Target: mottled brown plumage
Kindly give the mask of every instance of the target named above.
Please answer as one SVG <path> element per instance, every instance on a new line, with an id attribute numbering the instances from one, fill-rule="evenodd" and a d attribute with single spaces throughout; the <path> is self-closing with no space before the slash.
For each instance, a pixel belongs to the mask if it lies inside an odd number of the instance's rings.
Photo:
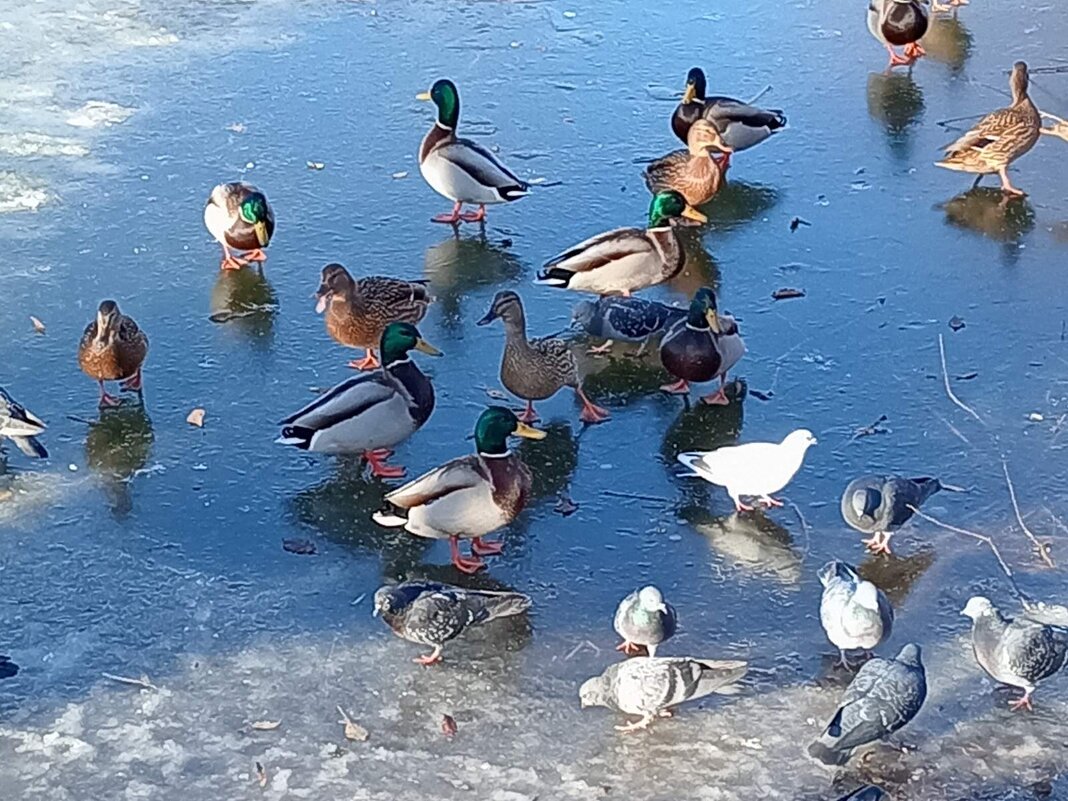
<path id="1" fill-rule="evenodd" d="M 947 156 L 936 165 L 952 170 L 981 174 L 999 173 L 1003 190 L 1015 194 L 1024 194 L 1010 184 L 1007 174 L 1007 166 L 1029 151 L 1039 139 L 1041 127 L 1041 115 L 1028 94 L 1028 67 L 1023 61 L 1015 63 L 1010 80 L 1014 100 L 1010 106 L 996 110 L 981 119 L 978 124 L 945 148 Z"/>
<path id="2" fill-rule="evenodd" d="M 700 119 L 691 126 L 688 133 L 687 150 L 675 151 L 650 164 L 644 174 L 646 185 L 653 194 L 668 190 L 674 190 L 682 194 L 689 206 L 696 207 L 708 202 L 719 190 L 724 180 L 724 171 L 720 163 L 713 159 L 710 150 L 714 148 L 721 153 L 729 153 L 733 151 L 725 144 L 716 127 L 706 120 Z"/>
<path id="3" fill-rule="evenodd" d="M 327 331 L 334 340 L 347 347 L 364 348 L 368 354 L 362 362 L 350 364 L 361 369 L 378 367 L 373 351 L 380 341 L 385 327 L 392 322 L 406 322 L 415 324 L 422 320 L 432 299 L 424 282 L 413 282 L 381 276 L 370 276 L 355 280 L 341 264 L 330 264 L 323 269 L 321 283 L 317 293 L 318 302 L 317 311 L 324 312 Z"/>
<path id="4" fill-rule="evenodd" d="M 101 405 L 114 405 L 118 402 L 104 390 L 104 381 L 123 381 L 126 389 L 141 391 L 140 371 L 148 351 L 148 338 L 131 317 L 122 314 L 117 304 L 111 300 L 105 300 L 100 305 L 96 317 L 86 328 L 79 344 L 78 355 L 79 365 L 83 372 L 100 383 L 101 391 Z"/>
<path id="5" fill-rule="evenodd" d="M 548 398 L 564 387 L 573 388 L 583 403 L 582 419 L 588 422 L 599 422 L 609 415 L 588 401 L 581 388 L 576 361 L 567 342 L 556 337 L 527 338 L 525 316 L 521 300 L 515 292 L 503 291 L 496 294 L 490 310 L 478 325 L 485 325 L 498 318 L 502 320 L 506 333 L 506 341 L 500 368 L 500 381 L 511 393 L 528 402 L 528 409 L 519 419 L 531 423 L 535 418 L 531 402 Z"/>

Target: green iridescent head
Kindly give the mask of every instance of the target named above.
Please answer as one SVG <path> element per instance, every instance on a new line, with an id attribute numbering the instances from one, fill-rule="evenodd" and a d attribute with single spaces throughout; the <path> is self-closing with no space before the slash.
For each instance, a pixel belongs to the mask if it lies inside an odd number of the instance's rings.
<path id="1" fill-rule="evenodd" d="M 241 203 L 239 207 L 239 215 L 242 220 L 253 227 L 260 247 L 268 246 L 271 233 L 268 226 L 269 218 L 269 211 L 266 198 L 262 193 L 255 192 L 248 195 Z"/>
<path id="2" fill-rule="evenodd" d="M 671 220 L 684 217 L 700 222 L 707 222 L 707 218 L 687 204 L 686 200 L 678 191 L 668 190 L 654 194 L 649 210 L 648 228 L 661 228 L 669 226 Z"/>
<path id="3" fill-rule="evenodd" d="M 512 435 L 532 439 L 544 439 L 545 432 L 522 423 L 512 411 L 504 407 L 491 406 L 480 415 L 475 428 L 475 438 L 477 451 L 482 454 L 495 455 L 503 454 L 508 452 L 507 438 Z"/>
<path id="4" fill-rule="evenodd" d="M 701 329 L 709 328 L 716 333 L 720 332 L 716 299 L 714 291 L 707 287 L 701 287 L 695 294 L 690 304 L 687 322 L 691 326 Z"/>
<path id="5" fill-rule="evenodd" d="M 386 326 L 381 337 L 380 344 L 383 365 L 387 366 L 407 358 L 409 351 L 414 349 L 432 356 L 442 356 L 441 352 L 423 339 L 415 326 L 409 323 L 395 322 Z"/>
<path id="6" fill-rule="evenodd" d="M 457 87 L 450 79 L 438 79 L 432 86 L 429 92 L 418 95 L 419 100 L 432 100 L 438 108 L 438 123 L 445 127 L 452 129 L 457 127 L 460 109 L 460 102 Z"/>

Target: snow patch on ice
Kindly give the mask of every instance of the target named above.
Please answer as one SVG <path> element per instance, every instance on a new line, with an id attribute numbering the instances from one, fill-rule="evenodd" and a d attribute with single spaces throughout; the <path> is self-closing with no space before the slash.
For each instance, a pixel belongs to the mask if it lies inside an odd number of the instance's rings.
<path id="1" fill-rule="evenodd" d="M 41 133 L 31 132 L 12 134 L 0 133 L 0 153 L 18 157 L 54 157 L 58 156 L 79 157 L 88 155 L 90 149 L 82 143 L 70 138 L 53 136 Z"/>
<path id="2" fill-rule="evenodd" d="M 83 106 L 69 115 L 66 120 L 69 125 L 81 128 L 95 128 L 103 126 L 109 126 L 123 123 L 134 113 L 135 109 L 106 101 L 92 100 L 86 102 Z"/>
<path id="3" fill-rule="evenodd" d="M 10 171 L 0 170 L 0 213 L 9 213 L 23 211 L 36 211 L 42 206 L 50 201 L 53 197 L 44 187 L 28 178 Z"/>

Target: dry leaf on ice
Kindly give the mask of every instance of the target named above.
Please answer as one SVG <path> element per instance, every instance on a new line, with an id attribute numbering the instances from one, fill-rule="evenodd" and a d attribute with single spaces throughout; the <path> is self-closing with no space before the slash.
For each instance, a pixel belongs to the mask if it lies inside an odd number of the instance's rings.
<path id="1" fill-rule="evenodd" d="M 197 427 L 203 427 L 206 411 L 202 408 L 196 408 L 191 411 L 187 417 L 187 423 Z"/>
<path id="2" fill-rule="evenodd" d="M 363 742 L 369 739 L 369 732 L 357 723 L 338 705 L 337 709 L 342 718 L 340 722 L 344 724 L 344 736 L 351 741 Z"/>
<path id="3" fill-rule="evenodd" d="M 35 316 L 31 315 L 30 320 L 36 333 L 40 334 L 44 334 L 46 330 L 45 326 L 41 320 Z"/>
<path id="4" fill-rule="evenodd" d="M 277 729 L 281 726 L 281 721 L 256 721 L 251 724 L 252 729 L 260 731 L 272 731 Z"/>
<path id="5" fill-rule="evenodd" d="M 268 780 L 267 773 L 261 762 L 257 761 L 255 764 L 259 785 L 261 788 L 265 788 Z"/>

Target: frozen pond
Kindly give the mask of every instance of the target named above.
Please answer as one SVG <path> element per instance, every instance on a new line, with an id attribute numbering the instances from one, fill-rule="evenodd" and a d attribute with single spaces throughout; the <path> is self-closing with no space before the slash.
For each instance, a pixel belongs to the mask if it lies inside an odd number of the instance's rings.
<path id="1" fill-rule="evenodd" d="M 976 592 L 1014 610 L 1013 596 L 987 549 L 921 520 L 894 539 L 895 556 L 870 559 L 839 516 L 838 499 L 850 477 L 875 470 L 937 476 L 970 492 L 937 494 L 924 509 L 939 519 L 993 536 L 1031 597 L 1064 604 L 1066 366 L 1064 262 L 1068 252 L 1068 144 L 1047 136 L 1012 171 L 1028 198 L 1011 202 L 931 163 L 959 131 L 938 123 L 1003 106 L 1013 60 L 1051 68 L 1068 33 L 1068 16 L 1056 3 L 1020 0 L 1008 11 L 981 0 L 936 23 L 920 64 L 886 77 L 885 54 L 865 30 L 863 3 L 762 0 L 753 3 L 409 2 L 79 2 L 0 11 L 0 280 L 5 387 L 47 422 L 48 461 L 32 463 L 8 445 L 0 487 L 0 646 L 23 670 L 0 684 L 0 797 L 16 799 L 710 799 L 834 799 L 868 780 L 912 801 L 1068 797 L 1064 676 L 1043 684 L 1033 714 L 1013 714 L 970 656 L 961 607 Z M 395 457 L 414 472 L 470 450 L 472 424 L 496 387 L 502 328 L 474 326 L 500 288 L 522 293 L 532 334 L 564 330 L 577 296 L 530 284 L 545 259 L 594 232 L 643 222 L 649 199 L 640 174 L 645 161 L 678 147 L 667 123 L 690 66 L 704 66 L 711 92 L 753 97 L 787 111 L 789 130 L 735 160 L 728 187 L 709 205 L 710 226 L 688 236 L 684 274 L 645 294 L 679 304 L 708 282 L 739 320 L 749 351 L 737 370 L 751 392 L 740 407 L 691 409 L 661 392 L 655 361 L 581 356 L 590 395 L 613 413 L 611 422 L 582 430 L 570 392 L 538 405 L 550 436 L 520 449 L 535 475 L 534 498 L 483 575 L 460 580 L 445 547 L 370 522 L 387 485 L 363 478 L 356 463 L 275 446 L 276 421 L 349 374 L 349 352 L 329 340 L 312 298 L 323 264 L 339 260 L 355 273 L 429 279 L 436 301 L 419 330 L 447 356 L 425 365 L 439 399 L 428 424 Z M 803 746 L 818 734 L 844 683 L 819 624 L 817 569 L 831 557 L 851 562 L 888 592 L 899 613 L 887 654 L 911 640 L 923 645 L 932 694 L 903 739 L 917 750 L 880 749 L 836 773 L 807 759 Z M 681 630 L 664 652 L 751 662 L 743 694 L 689 705 L 639 736 L 620 737 L 607 710 L 579 710 L 578 685 L 617 658 L 610 618 L 620 598 L 641 583 L 657 583 L 680 612 Z M 448 207 L 421 179 L 415 153 L 433 115 L 413 97 L 444 75 L 462 91 L 461 130 L 493 146 L 524 179 L 545 182 L 520 203 L 491 209 L 484 238 L 469 224 L 457 238 L 427 219 Z M 386 580 L 424 576 L 530 593 L 533 613 L 449 646 L 446 664 L 429 670 L 410 663 L 418 651 L 371 618 L 371 593 Z M 820 437 L 778 511 L 737 519 L 723 490 L 678 475 L 678 452 L 780 437 L 803 425 Z M 95 385 L 77 370 L 76 342 L 102 297 L 114 297 L 150 335 L 145 408 L 98 415 Z M 269 195 L 279 220 L 262 281 L 253 273 L 223 274 L 200 215 L 212 185 L 243 177 Z M 1040 107 L 1068 117 L 1068 74 L 1036 72 L 1032 94 Z M 1013 514 L 1001 463 L 1008 464 L 1027 525 L 1052 546 L 1056 570 L 1039 563 Z M 946 398 L 937 342 L 942 334 L 952 389 L 984 418 L 979 423 Z M 343 738 L 338 704 L 371 733 L 363 744 Z M 283 539 L 312 540 L 316 556 L 285 553 Z M 138 690 L 102 676 L 148 677 L 156 690 Z M 802 299 L 771 300 L 781 287 L 803 288 Z M 185 423 L 194 406 L 207 410 L 203 429 Z M 554 511 L 563 494 L 579 505 L 568 517 Z M 457 736 L 441 736 L 442 714 L 456 718 Z M 885 414 L 881 434 L 854 436 Z"/>

